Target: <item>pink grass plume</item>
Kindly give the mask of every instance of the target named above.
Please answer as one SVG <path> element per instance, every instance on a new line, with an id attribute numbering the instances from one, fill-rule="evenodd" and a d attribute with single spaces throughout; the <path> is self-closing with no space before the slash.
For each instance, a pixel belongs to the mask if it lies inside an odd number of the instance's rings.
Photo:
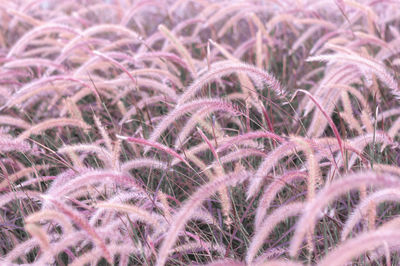
<path id="1" fill-rule="evenodd" d="M 166 146 L 156 142 L 146 140 L 146 139 L 141 138 L 129 137 L 118 135 L 116 135 L 118 139 L 129 141 L 127 142 L 131 142 L 139 144 L 146 146 L 152 147 L 165 152 L 178 159 L 183 162 L 189 166 L 191 165 L 180 155 L 176 152 L 170 148 Z"/>

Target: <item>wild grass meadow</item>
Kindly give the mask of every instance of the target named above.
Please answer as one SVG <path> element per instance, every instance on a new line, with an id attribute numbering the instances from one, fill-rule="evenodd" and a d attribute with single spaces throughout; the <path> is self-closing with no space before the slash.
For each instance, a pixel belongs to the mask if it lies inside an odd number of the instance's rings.
<path id="1" fill-rule="evenodd" d="M 2 0 L 0 6 L 0 265 L 28 264 L 37 265 L 248 265 L 398 265 L 400 261 L 400 1 L 396 0 L 124 0 Z"/>

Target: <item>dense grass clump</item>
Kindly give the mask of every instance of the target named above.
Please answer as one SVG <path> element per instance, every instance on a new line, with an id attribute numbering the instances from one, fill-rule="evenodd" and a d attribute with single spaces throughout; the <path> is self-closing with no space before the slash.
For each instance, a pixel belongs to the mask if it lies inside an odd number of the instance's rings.
<path id="1" fill-rule="evenodd" d="M 53 0 L 31 1 L 17 0 L 0 2 L 0 264 L 73 265 L 330 265 L 358 264 L 389 265 L 399 263 L 400 225 L 400 90 L 399 85 L 400 1 L 346 0 L 221 1 L 205 0 L 81 0 L 65 1 Z"/>

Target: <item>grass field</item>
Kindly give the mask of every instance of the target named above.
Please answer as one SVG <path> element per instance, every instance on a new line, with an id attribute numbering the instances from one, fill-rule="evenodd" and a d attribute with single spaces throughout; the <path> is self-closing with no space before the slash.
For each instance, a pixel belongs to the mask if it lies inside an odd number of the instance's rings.
<path id="1" fill-rule="evenodd" d="M 389 265 L 399 265 L 400 235 L 400 87 L 400 2 L 396 0 L 258 0 L 236 1 L 191 0 L 70 0 L 4 0 L 0 5 L 0 264 L 77 265 Z"/>

